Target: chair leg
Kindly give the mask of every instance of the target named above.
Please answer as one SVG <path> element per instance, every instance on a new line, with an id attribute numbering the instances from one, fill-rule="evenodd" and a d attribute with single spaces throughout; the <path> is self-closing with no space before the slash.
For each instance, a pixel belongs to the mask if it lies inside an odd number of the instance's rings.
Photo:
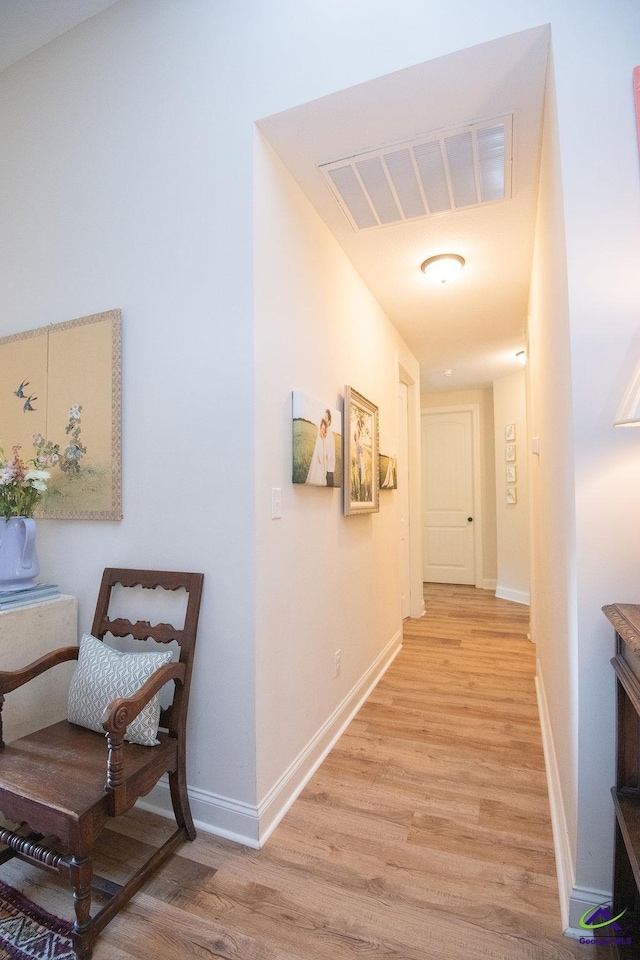
<path id="1" fill-rule="evenodd" d="M 79 960 L 89 960 L 92 954 L 93 936 L 93 924 L 90 916 L 91 902 L 92 861 L 90 857 L 79 858 L 74 856 L 70 864 L 70 880 L 73 891 L 73 896 L 76 919 L 71 934 L 75 954 Z"/>
<path id="2" fill-rule="evenodd" d="M 193 823 L 188 795 L 186 785 L 186 769 L 184 756 L 178 758 L 177 770 L 173 773 L 169 773 L 169 781 L 172 804 L 178 827 L 185 827 L 188 840 L 194 840 L 196 836 L 196 831 Z"/>

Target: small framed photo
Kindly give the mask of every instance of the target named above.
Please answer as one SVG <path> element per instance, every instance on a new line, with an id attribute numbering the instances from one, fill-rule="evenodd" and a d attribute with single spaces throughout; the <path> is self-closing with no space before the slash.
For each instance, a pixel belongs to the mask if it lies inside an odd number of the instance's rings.
<path id="1" fill-rule="evenodd" d="M 505 460 L 508 462 L 516 462 L 516 444 L 506 444 L 505 449 Z"/>
<path id="2" fill-rule="evenodd" d="M 506 503 L 509 505 L 517 503 L 517 488 L 514 486 L 507 486 L 506 491 Z"/>
<path id="3" fill-rule="evenodd" d="M 515 465 L 507 465 L 505 469 L 506 479 L 506 483 L 515 483 L 517 480 L 517 469 Z"/>
<path id="4" fill-rule="evenodd" d="M 395 440 L 381 433 L 380 434 L 380 449 L 378 461 L 379 467 L 379 487 L 381 491 L 386 490 L 397 490 L 397 467 L 396 444 Z"/>
<path id="5" fill-rule="evenodd" d="M 516 428 L 515 424 L 509 424 L 505 426 L 505 440 L 507 443 L 516 441 Z"/>
<path id="6" fill-rule="evenodd" d="M 344 481 L 344 512 L 345 516 L 362 513 L 379 512 L 379 460 L 378 407 L 350 387 L 346 385 L 344 408 L 344 454 L 343 459 Z"/>

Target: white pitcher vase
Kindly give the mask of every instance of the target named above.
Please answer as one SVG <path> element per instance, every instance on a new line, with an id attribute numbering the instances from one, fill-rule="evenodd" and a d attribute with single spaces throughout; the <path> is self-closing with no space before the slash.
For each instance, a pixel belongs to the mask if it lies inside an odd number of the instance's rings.
<path id="1" fill-rule="evenodd" d="M 30 586 L 32 581 L 39 574 L 39 565 L 35 549 L 36 525 L 34 519 L 23 517 L 12 517 L 8 519 L 0 518 L 0 591 Z"/>

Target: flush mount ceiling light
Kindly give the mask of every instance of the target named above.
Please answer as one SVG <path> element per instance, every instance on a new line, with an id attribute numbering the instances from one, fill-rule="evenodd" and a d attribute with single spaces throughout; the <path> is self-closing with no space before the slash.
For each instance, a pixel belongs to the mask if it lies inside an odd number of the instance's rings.
<path id="1" fill-rule="evenodd" d="M 430 257 L 421 264 L 421 269 L 429 279 L 439 282 L 443 284 L 457 277 L 466 263 L 464 259 L 461 255 L 447 253 Z"/>

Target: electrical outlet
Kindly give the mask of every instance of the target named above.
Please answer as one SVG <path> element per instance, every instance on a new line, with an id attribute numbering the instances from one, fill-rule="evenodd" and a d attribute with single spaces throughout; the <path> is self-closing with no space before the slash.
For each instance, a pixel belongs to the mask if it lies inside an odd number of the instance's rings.
<path id="1" fill-rule="evenodd" d="M 271 491 L 271 505 L 272 509 L 271 513 L 272 519 L 278 519 L 282 517 L 282 489 L 273 487 Z"/>
<path id="2" fill-rule="evenodd" d="M 340 649 L 335 652 L 335 675 L 337 678 L 340 674 L 341 668 L 341 651 Z"/>

